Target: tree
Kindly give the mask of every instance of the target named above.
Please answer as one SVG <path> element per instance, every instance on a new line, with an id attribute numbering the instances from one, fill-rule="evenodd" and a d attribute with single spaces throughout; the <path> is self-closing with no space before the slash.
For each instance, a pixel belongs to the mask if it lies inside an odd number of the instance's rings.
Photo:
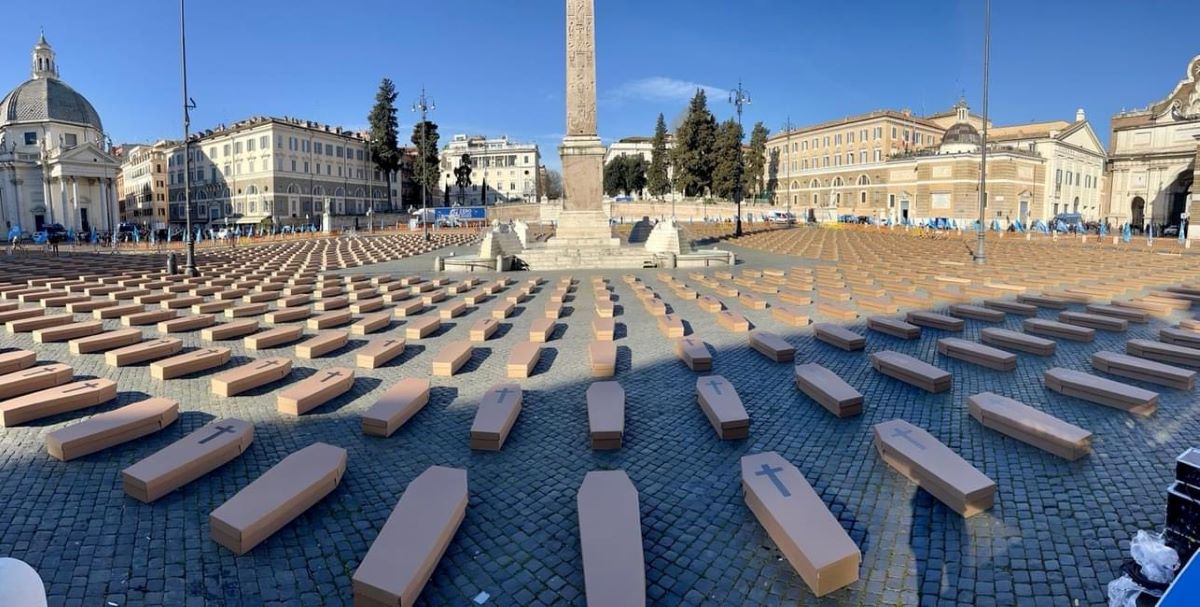
<path id="1" fill-rule="evenodd" d="M 670 193 L 671 189 L 668 168 L 670 161 L 666 146 L 667 129 L 663 114 L 659 113 L 652 143 L 651 158 L 646 174 L 647 186 L 650 195 L 659 199 Z"/>
<path id="2" fill-rule="evenodd" d="M 375 98 L 375 103 L 369 115 L 369 149 L 372 161 L 384 175 L 387 186 L 387 198 L 389 210 L 394 208 L 392 195 L 391 178 L 400 165 L 401 155 L 398 145 L 398 126 L 394 104 L 397 94 L 394 85 L 390 79 L 384 77 Z"/>
<path id="3" fill-rule="evenodd" d="M 438 124 L 428 121 L 423 121 L 414 125 L 411 141 L 418 148 L 413 168 L 415 182 L 420 186 L 424 186 L 425 197 L 434 191 L 439 183 L 438 132 Z"/>
<path id="4" fill-rule="evenodd" d="M 706 95 L 703 89 L 698 89 L 691 101 L 683 121 L 675 133 L 672 157 L 674 173 L 675 189 L 683 192 L 685 196 L 702 196 L 712 185 L 717 124 L 715 119 L 707 107 Z"/>
<path id="5" fill-rule="evenodd" d="M 487 204 L 488 185 L 487 187 L 486 173 L 482 180 L 480 198 L 480 202 L 481 206 Z"/>
<path id="6" fill-rule="evenodd" d="M 562 198 L 563 194 L 563 185 L 561 173 L 553 169 L 546 169 L 544 182 L 542 187 L 542 191 L 548 200 L 557 200 Z"/>
<path id="7" fill-rule="evenodd" d="M 639 155 L 626 157 L 623 167 L 623 184 L 626 195 L 637 193 L 640 197 L 646 188 L 647 180 L 647 163 L 643 156 Z"/>
<path id="8" fill-rule="evenodd" d="M 748 157 L 745 161 L 746 169 L 746 182 L 748 191 L 753 195 L 761 194 L 766 190 L 764 178 L 765 166 L 767 159 L 767 139 L 769 135 L 769 131 L 761 121 L 755 124 L 751 132 L 749 143 Z"/>
<path id="9" fill-rule="evenodd" d="M 472 162 L 469 154 L 465 153 L 461 156 L 459 165 L 454 172 L 456 179 L 456 185 L 459 189 L 459 204 L 464 206 L 465 202 L 466 189 L 472 185 L 471 179 L 472 167 Z"/>
<path id="10" fill-rule="evenodd" d="M 733 198 L 743 173 L 742 139 L 743 135 L 741 126 L 732 118 L 720 124 L 717 131 L 714 155 L 715 164 L 712 174 L 712 192 L 714 196 L 729 199 Z"/>
<path id="11" fill-rule="evenodd" d="M 780 164 L 780 154 L 778 148 L 770 150 L 767 172 L 766 191 L 770 197 L 772 204 L 775 204 L 775 198 L 778 187 L 778 179 Z"/>
<path id="12" fill-rule="evenodd" d="M 615 157 L 605 165 L 603 175 L 603 188 L 606 195 L 611 196 L 616 196 L 623 190 L 625 175 L 623 164 L 624 165 L 625 156 L 621 155 Z"/>

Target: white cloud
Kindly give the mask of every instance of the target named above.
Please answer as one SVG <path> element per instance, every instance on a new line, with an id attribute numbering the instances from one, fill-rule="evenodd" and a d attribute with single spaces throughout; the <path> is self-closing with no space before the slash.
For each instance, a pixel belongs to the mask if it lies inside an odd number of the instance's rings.
<path id="1" fill-rule="evenodd" d="M 719 98 L 728 92 L 724 89 L 695 82 L 660 76 L 654 76 L 626 82 L 609 92 L 606 96 L 607 101 L 645 101 L 662 102 L 669 101 L 676 102 L 689 100 L 695 93 L 697 89 L 703 89 L 709 98 Z"/>

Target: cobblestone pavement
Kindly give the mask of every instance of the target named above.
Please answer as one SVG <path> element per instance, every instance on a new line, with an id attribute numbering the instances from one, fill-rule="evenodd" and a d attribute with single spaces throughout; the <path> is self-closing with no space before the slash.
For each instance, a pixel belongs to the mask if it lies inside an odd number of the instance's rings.
<path id="1" fill-rule="evenodd" d="M 938 356 L 934 329 L 912 343 L 870 333 L 866 352 L 844 353 L 775 322 L 767 312 L 741 310 L 755 325 L 784 334 L 797 348 L 797 359 L 829 366 L 867 397 L 862 416 L 837 420 L 795 389 L 789 364 L 774 364 L 745 346 L 745 335 L 727 332 L 693 302 L 679 300 L 647 271 L 639 273 L 714 351 L 714 372 L 725 375 L 738 389 L 752 419 L 750 439 L 720 442 L 696 404 L 693 373 L 681 364 L 618 272 L 606 272 L 618 297 L 618 378 L 627 392 L 625 445 L 616 452 L 593 452 L 588 445 L 584 392 L 590 383 L 586 354 L 593 308 L 589 271 L 575 271 L 579 286 L 534 376 L 524 381 L 524 409 L 501 453 L 470 451 L 467 438 L 477 400 L 489 386 L 503 380 L 507 353 L 540 314 L 558 273 L 539 273 L 549 279 L 454 378 L 434 378 L 431 403 L 389 439 L 363 436 L 358 416 L 400 377 L 427 376 L 439 345 L 466 337 L 469 325 L 485 315 L 490 302 L 453 321 L 439 336 L 411 342 L 406 355 L 381 369 L 360 371 L 353 392 L 298 419 L 275 413 L 277 385 L 225 400 L 209 394 L 209 374 L 167 381 L 152 380 L 146 366 L 110 369 L 99 355 L 70 356 L 65 345 L 34 345 L 28 334 L 0 337 L 2 347 L 34 348 L 41 359 L 72 363 L 78 375 L 116 379 L 122 394 L 98 412 L 152 395 L 180 400 L 180 421 L 159 434 L 65 464 L 45 455 L 44 434 L 83 416 L 70 414 L 0 432 L 0 553 L 26 560 L 45 577 L 53 605 L 350 605 L 350 577 L 408 482 L 433 463 L 468 468 L 471 497 L 465 520 L 417 604 L 469 606 L 481 591 L 491 595 L 487 605 L 583 605 L 584 595 L 575 497 L 586 471 L 623 468 L 639 490 L 649 602 L 666 605 L 1102 605 L 1135 530 L 1161 528 L 1174 457 L 1196 442 L 1200 429 L 1192 393 L 1163 389 L 1158 413 L 1145 419 L 1051 393 L 1041 386 L 1042 371 L 1055 365 L 1090 371 L 1087 356 L 1100 349 L 1122 351 L 1126 338 L 1154 338 L 1164 319 L 1117 333 L 1098 331 L 1094 344 L 1060 342 L 1056 356 L 1021 356 L 1016 372 L 995 372 Z M 799 468 L 862 550 L 861 580 L 847 588 L 816 600 L 742 502 L 738 460 L 743 454 L 776 449 Z M 284 456 L 318 440 L 349 450 L 348 472 L 338 490 L 245 556 L 237 557 L 209 539 L 208 513 Z M 871 447 L 871 425 L 899 416 L 926 429 L 998 482 L 995 508 L 966 521 L 885 465 Z M 257 425 L 254 443 L 243 457 L 149 506 L 123 495 L 119 471 L 218 416 L 240 417 Z M 967 415 L 965 397 L 987 389 L 1011 396 L 1096 433 L 1092 455 L 1070 463 L 984 428 Z M 894 349 L 936 364 L 954 373 L 954 390 L 933 396 L 875 373 L 868 364 L 867 352 Z M 330 365 L 350 366 L 365 338 L 355 337 L 347 347 L 317 361 L 299 360 L 288 384 Z M 432 267 L 431 255 L 347 271 L 406 273 Z M 806 262 L 743 250 L 747 268 L 770 263 L 784 268 Z M 291 355 L 291 348 L 249 353 L 233 340 L 234 365 L 252 356 Z M 983 323 L 969 321 L 962 337 L 976 340 Z M 185 347 L 200 345 L 197 334 L 184 334 Z M 1010 316 L 1004 325 L 1018 330 L 1021 319 Z"/>

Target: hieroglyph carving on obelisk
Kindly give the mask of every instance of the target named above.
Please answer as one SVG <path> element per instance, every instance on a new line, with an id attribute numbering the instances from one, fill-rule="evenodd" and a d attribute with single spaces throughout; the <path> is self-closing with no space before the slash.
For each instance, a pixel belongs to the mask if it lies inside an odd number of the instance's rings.
<path id="1" fill-rule="evenodd" d="M 566 0 L 567 54 L 566 62 L 567 74 L 567 136 L 593 136 L 597 134 L 596 119 L 595 39 L 594 34 L 594 0 Z"/>

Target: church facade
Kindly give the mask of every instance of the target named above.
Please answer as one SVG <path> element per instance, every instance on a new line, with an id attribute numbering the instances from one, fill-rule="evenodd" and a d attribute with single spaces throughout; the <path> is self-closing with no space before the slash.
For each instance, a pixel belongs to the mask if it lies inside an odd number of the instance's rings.
<path id="1" fill-rule="evenodd" d="M 60 79 L 55 53 L 43 34 L 33 48 L 31 78 L 17 86 L 0 101 L 0 222 L 6 232 L 15 226 L 28 233 L 39 231 L 46 225 L 57 224 L 80 232 L 92 230 L 111 231 L 119 223 L 115 185 L 120 163 L 112 155 L 99 115 L 90 102 Z"/>
<path id="2" fill-rule="evenodd" d="M 1195 196 L 1195 184 L 1200 174 L 1200 65 L 1199 54 L 1189 62 L 1185 76 L 1166 97 L 1144 109 L 1116 114 L 1113 118 L 1109 157 L 1110 213 L 1121 222 L 1130 222 L 1137 230 L 1151 223 L 1157 231 L 1160 227 L 1179 225 L 1183 214 L 1197 212 L 1191 207 L 1200 197 Z M 1189 230 L 1188 238 L 1200 238 L 1200 230 Z"/>

